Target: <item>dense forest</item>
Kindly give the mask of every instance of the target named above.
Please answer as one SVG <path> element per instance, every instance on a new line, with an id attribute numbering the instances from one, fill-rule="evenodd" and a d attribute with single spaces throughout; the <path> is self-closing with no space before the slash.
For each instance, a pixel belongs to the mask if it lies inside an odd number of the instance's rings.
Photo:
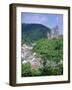
<path id="1" fill-rule="evenodd" d="M 22 43 L 30 44 L 33 43 L 38 40 L 43 38 L 47 38 L 47 32 L 49 32 L 50 34 L 51 29 L 46 27 L 46 26 L 39 24 L 24 24 L 23 22 L 22 27 Z"/>
<path id="2" fill-rule="evenodd" d="M 48 39 L 47 32 L 51 33 L 49 32 L 52 30 L 42 25 L 38 24 L 22 24 L 22 46 L 24 43 L 29 46 L 30 44 L 30 46 L 34 43 L 36 44 L 32 46 L 34 47 L 31 49 L 31 51 L 33 54 L 36 53 L 35 57 L 40 59 L 38 59 L 40 63 L 40 65 L 38 67 L 34 68 L 33 68 L 31 63 L 28 61 L 26 62 L 28 63 L 22 63 L 22 70 L 21 68 L 22 72 L 22 77 L 37 76 L 45 76 L 58 75 L 62 75 L 63 73 L 63 39 L 61 35 L 61 37 Z M 27 59 L 29 59 L 28 57 Z"/>

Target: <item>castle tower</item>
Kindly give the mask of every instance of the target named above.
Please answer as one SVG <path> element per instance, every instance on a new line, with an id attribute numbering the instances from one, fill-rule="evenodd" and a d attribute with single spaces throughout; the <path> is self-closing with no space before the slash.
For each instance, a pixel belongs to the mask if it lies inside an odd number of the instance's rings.
<path id="1" fill-rule="evenodd" d="M 50 39 L 51 37 L 49 32 L 47 32 L 47 38 Z"/>
<path id="2" fill-rule="evenodd" d="M 51 33 L 51 38 L 57 38 L 59 34 L 59 29 L 57 24 L 52 30 Z"/>

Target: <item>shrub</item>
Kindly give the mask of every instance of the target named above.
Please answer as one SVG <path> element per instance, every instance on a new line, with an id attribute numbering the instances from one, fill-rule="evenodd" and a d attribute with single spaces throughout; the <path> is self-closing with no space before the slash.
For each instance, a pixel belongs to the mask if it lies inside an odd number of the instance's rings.
<path id="1" fill-rule="evenodd" d="M 21 73 L 22 71 L 22 77 L 29 76 L 31 76 L 31 67 L 30 63 L 25 63 L 27 64 L 22 64 Z"/>

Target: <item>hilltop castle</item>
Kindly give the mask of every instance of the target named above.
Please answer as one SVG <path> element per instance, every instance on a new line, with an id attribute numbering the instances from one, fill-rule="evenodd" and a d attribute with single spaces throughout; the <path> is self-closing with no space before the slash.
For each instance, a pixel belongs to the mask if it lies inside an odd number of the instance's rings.
<path id="1" fill-rule="evenodd" d="M 48 39 L 54 38 L 58 38 L 59 34 L 59 30 L 58 26 L 56 26 L 53 28 L 52 29 L 50 33 L 49 32 L 47 33 Z"/>

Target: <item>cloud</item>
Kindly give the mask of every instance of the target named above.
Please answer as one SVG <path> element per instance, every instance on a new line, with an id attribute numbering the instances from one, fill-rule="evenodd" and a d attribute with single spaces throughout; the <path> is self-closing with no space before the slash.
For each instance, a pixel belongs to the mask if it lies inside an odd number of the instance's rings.
<path id="1" fill-rule="evenodd" d="M 34 14 L 30 13 L 32 14 L 23 14 L 22 17 L 22 22 L 29 23 L 42 23 L 43 25 L 43 23 L 48 21 L 47 17 L 43 14 Z"/>

